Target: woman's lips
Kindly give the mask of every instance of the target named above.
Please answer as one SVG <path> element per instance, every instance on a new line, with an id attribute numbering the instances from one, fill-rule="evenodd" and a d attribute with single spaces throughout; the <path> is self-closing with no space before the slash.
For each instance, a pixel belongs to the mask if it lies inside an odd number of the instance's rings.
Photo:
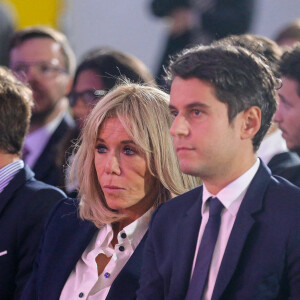
<path id="1" fill-rule="evenodd" d="M 118 186 L 112 185 L 105 185 L 104 184 L 103 189 L 111 192 L 117 191 L 124 190 L 124 188 Z"/>

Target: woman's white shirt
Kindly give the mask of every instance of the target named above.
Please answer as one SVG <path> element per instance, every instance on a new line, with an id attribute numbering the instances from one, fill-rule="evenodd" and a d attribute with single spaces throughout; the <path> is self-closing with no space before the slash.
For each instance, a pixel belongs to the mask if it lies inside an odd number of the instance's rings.
<path id="1" fill-rule="evenodd" d="M 118 242 L 113 249 L 111 242 L 113 238 L 113 230 L 111 224 L 107 224 L 100 229 L 95 235 L 78 261 L 75 267 L 69 276 L 65 284 L 59 299 L 62 300 L 76 299 L 101 300 L 105 300 L 113 282 L 127 262 L 142 239 L 148 229 L 148 225 L 153 209 L 149 209 L 146 213 L 119 232 L 117 238 Z M 98 276 L 98 271 L 96 261 L 96 257 L 100 254 L 104 254 L 111 258 L 109 262 L 100 276 Z"/>

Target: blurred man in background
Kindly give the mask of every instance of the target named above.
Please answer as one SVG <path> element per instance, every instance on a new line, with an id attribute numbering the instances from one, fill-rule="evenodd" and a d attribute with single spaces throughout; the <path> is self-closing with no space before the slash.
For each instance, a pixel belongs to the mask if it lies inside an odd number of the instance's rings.
<path id="1" fill-rule="evenodd" d="M 291 151 L 296 151 L 299 155 L 300 151 L 300 45 L 298 45 L 283 54 L 281 62 L 282 86 L 279 91 L 280 102 L 274 119 L 279 124 L 279 128 L 281 129 L 283 138 L 285 139 L 288 147 Z M 295 184 L 300 186 L 300 165 L 298 165 L 287 169 L 282 175 Z"/>
<path id="2" fill-rule="evenodd" d="M 33 90 L 34 104 L 30 126 L 29 133 L 25 140 L 23 155 L 23 159 L 34 171 L 37 179 L 53 185 L 63 187 L 64 183 L 63 164 L 64 166 L 64 148 L 69 144 L 69 140 L 75 129 L 75 124 L 68 111 L 68 100 L 65 96 L 69 93 L 71 86 L 73 73 L 75 69 L 75 56 L 65 36 L 61 33 L 51 28 L 38 26 L 33 27 L 29 27 L 17 32 L 12 39 L 10 49 L 10 66 L 15 75 L 22 81 L 28 83 Z"/>

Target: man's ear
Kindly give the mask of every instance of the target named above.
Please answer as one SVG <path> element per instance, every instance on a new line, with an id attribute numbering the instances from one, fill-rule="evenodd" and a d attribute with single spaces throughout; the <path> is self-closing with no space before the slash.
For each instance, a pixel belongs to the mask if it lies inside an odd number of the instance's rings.
<path id="1" fill-rule="evenodd" d="M 241 138 L 244 139 L 252 139 L 259 130 L 261 126 L 261 112 L 260 108 L 256 106 L 253 106 L 243 112 L 243 120 L 241 130 Z"/>

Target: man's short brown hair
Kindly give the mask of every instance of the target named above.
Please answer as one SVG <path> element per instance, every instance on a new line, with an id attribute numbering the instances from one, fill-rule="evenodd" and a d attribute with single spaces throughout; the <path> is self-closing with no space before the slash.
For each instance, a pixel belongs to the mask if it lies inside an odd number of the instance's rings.
<path id="1" fill-rule="evenodd" d="M 61 48 L 61 52 L 63 56 L 65 67 L 67 71 L 70 75 L 74 74 L 76 66 L 76 61 L 74 53 L 65 35 L 62 33 L 50 27 L 44 26 L 30 26 L 16 32 L 12 38 L 10 44 L 10 52 L 13 48 L 17 47 L 26 41 L 35 38 L 47 38 L 51 39 L 59 44 Z"/>
<path id="2" fill-rule="evenodd" d="M 16 154 L 20 155 L 25 136 L 29 128 L 31 113 L 31 108 L 33 104 L 33 100 L 32 91 L 22 83 L 18 81 L 8 69 L 0 67 L 0 151 L 4 153 Z"/>

